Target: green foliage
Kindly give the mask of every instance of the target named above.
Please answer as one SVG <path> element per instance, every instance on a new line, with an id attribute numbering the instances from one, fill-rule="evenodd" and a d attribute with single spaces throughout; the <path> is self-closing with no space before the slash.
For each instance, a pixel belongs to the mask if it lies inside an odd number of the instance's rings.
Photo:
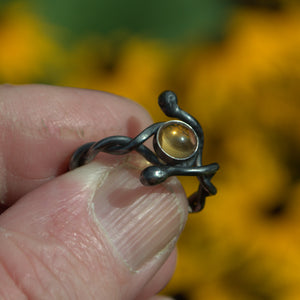
<path id="1" fill-rule="evenodd" d="M 49 21 L 66 29 L 71 36 L 75 39 L 93 33 L 104 35 L 112 35 L 123 36 L 129 34 L 153 38 L 166 39 L 170 41 L 186 41 L 202 39 L 216 39 L 222 36 L 225 22 L 226 22 L 230 12 L 230 7 L 228 1 L 220 0 L 212 0 L 208 1 L 200 0 L 167 0 L 163 1 L 159 0 L 146 1 L 132 0 L 123 1 L 119 0 L 102 1 L 86 0 L 85 1 L 79 0 L 29 0 L 33 7 Z"/>

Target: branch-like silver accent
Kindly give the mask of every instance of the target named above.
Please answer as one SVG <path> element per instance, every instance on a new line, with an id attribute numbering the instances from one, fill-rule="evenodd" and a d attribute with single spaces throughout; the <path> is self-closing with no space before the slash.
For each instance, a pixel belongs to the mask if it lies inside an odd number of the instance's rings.
<path id="1" fill-rule="evenodd" d="M 147 160 L 152 164 L 141 172 L 140 180 L 143 185 L 155 185 L 161 183 L 171 176 L 196 176 L 199 181 L 199 186 L 197 191 L 188 198 L 189 204 L 190 212 L 200 212 L 204 207 L 206 197 L 217 193 L 215 186 L 211 183 L 211 179 L 220 167 L 217 163 L 202 165 L 202 156 L 204 137 L 202 128 L 196 119 L 179 107 L 177 103 L 177 98 L 174 92 L 170 91 L 165 91 L 159 97 L 158 103 L 165 114 L 170 117 L 180 119 L 164 122 L 154 123 L 145 129 L 138 135 L 134 138 L 123 136 L 113 136 L 105 138 L 97 142 L 91 142 L 83 145 L 74 152 L 70 160 L 69 168 L 71 170 L 88 163 L 94 159 L 99 152 L 103 152 L 118 155 L 124 155 L 134 150 L 141 154 Z M 165 150 L 164 146 L 160 140 L 161 135 L 169 125 L 179 128 L 185 132 L 179 137 L 179 141 L 184 146 L 186 142 L 189 142 L 189 150 L 192 149 L 187 155 L 181 155 L 177 157 L 173 154 L 168 154 Z M 147 140 L 153 136 L 154 152 L 142 144 Z M 187 131 L 190 135 L 186 134 Z"/>

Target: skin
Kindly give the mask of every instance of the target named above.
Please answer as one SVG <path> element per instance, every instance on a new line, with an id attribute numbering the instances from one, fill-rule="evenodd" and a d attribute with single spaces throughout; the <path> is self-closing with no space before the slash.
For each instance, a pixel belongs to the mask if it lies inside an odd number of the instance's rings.
<path id="1" fill-rule="evenodd" d="M 144 128 L 153 122 L 145 110 L 132 101 L 106 93 L 87 90 L 39 85 L 27 85 L 21 86 L 1 85 L 0 90 L 0 213 L 0 299 L 38 299 L 42 296 L 46 299 L 150 299 L 167 284 L 173 273 L 176 261 L 176 250 L 172 249 L 160 259 L 155 259 L 141 268 L 138 272 L 129 271 L 115 254 L 104 235 L 99 229 L 87 213 L 84 195 L 89 198 L 88 189 L 73 175 L 62 175 L 68 171 L 68 163 L 71 153 L 83 143 L 99 140 L 110 135 L 120 135 L 135 136 Z M 75 199 L 74 194 L 83 197 L 76 205 L 76 219 L 68 209 L 70 203 Z M 175 183 L 177 196 L 184 203 L 185 197 L 178 183 Z M 184 211 L 184 224 L 187 214 L 187 204 L 182 204 Z M 64 259 L 57 266 L 57 256 Z M 77 236 L 76 244 L 72 244 L 73 235 Z M 62 207 L 64 200 L 68 205 Z"/>

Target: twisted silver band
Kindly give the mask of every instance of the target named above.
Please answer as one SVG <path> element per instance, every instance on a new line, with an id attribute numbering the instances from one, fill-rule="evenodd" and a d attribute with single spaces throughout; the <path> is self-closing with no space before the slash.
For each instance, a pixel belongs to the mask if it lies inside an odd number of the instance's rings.
<path id="1" fill-rule="evenodd" d="M 171 126 L 181 126 L 185 131 L 192 130 L 191 134 L 195 134 L 195 146 L 191 154 L 180 158 L 173 155 L 168 154 L 158 140 L 160 137 L 160 130 L 169 122 L 161 122 L 150 125 L 134 138 L 123 136 L 113 136 L 105 138 L 97 142 L 91 142 L 83 145 L 74 152 L 71 158 L 69 167 L 71 170 L 88 163 L 94 159 L 99 152 L 103 152 L 118 155 L 123 155 L 132 151 L 136 151 L 152 164 L 141 172 L 140 180 L 143 185 L 155 185 L 161 183 L 171 176 L 197 176 L 199 183 L 198 190 L 188 198 L 189 204 L 190 212 L 197 212 L 203 209 L 206 197 L 212 195 L 216 194 L 217 190 L 210 180 L 219 168 L 217 163 L 202 165 L 202 154 L 204 138 L 202 128 L 196 119 L 186 112 L 179 108 L 176 95 L 170 91 L 165 91 L 159 97 L 159 104 L 162 110 L 166 115 L 180 120 L 173 120 Z M 155 152 L 142 144 L 152 136 Z M 187 136 L 184 131 L 183 136 L 179 136 L 179 142 L 187 143 Z"/>

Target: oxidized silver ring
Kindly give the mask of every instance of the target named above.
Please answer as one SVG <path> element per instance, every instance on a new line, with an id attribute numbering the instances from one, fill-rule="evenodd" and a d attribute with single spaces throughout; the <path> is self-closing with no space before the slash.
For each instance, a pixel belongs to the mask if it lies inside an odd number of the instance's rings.
<path id="1" fill-rule="evenodd" d="M 163 112 L 168 116 L 177 119 L 164 122 L 155 123 L 146 128 L 138 135 L 134 138 L 123 136 L 113 136 L 105 138 L 97 142 L 91 142 L 83 145 L 74 152 L 71 158 L 69 167 L 71 170 L 83 165 L 93 160 L 99 152 L 103 152 L 118 155 L 124 155 L 134 150 L 139 153 L 152 164 L 141 172 L 140 180 L 143 185 L 155 185 L 161 183 L 171 176 L 197 176 L 199 183 L 198 190 L 188 198 L 189 204 L 189 212 L 198 212 L 202 210 L 205 204 L 205 200 L 207 196 L 214 195 L 217 191 L 215 186 L 211 183 L 211 179 L 219 168 L 217 163 L 202 165 L 202 154 L 204 137 L 202 128 L 196 119 L 179 107 L 177 103 L 177 96 L 171 91 L 165 91 L 159 97 L 159 104 Z M 153 144 L 154 152 L 142 144 L 153 135 Z"/>

